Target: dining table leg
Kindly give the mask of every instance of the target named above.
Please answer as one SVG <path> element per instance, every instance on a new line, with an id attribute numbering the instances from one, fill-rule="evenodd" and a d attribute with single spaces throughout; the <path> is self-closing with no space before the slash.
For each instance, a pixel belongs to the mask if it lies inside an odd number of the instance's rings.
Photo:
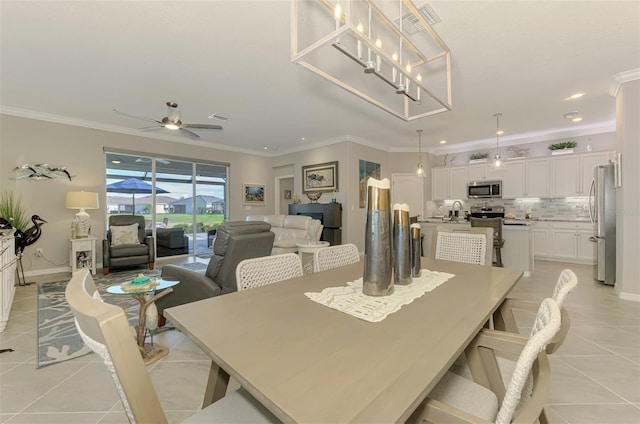
<path id="1" fill-rule="evenodd" d="M 225 396 L 228 386 L 230 377 L 229 374 L 220 367 L 213 361 L 211 361 L 211 365 L 203 402 L 203 408 L 206 407 Z"/>

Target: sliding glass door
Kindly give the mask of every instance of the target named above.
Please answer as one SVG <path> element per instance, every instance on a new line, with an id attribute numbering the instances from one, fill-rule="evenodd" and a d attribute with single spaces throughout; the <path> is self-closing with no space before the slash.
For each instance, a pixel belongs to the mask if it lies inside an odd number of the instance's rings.
<path id="1" fill-rule="evenodd" d="M 207 256 L 211 254 L 215 229 L 224 219 L 226 215 L 227 182 L 228 166 L 210 163 L 197 162 L 180 158 L 166 157 L 148 157 L 126 153 L 106 153 L 107 185 L 107 213 L 132 213 L 144 215 L 147 234 L 155 234 L 157 256 L 162 257 L 187 254 Z M 136 179 L 140 189 L 128 194 L 117 194 L 108 187 L 117 188 L 117 183 L 130 178 Z"/>

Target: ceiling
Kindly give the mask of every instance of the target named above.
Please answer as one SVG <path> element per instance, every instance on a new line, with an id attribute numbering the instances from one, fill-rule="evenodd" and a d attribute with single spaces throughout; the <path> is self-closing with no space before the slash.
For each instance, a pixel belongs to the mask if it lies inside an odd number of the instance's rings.
<path id="1" fill-rule="evenodd" d="M 89 1 L 1 1 L 0 6 L 1 64 L 0 103 L 3 113 L 36 118 L 267 155 L 277 155 L 343 140 L 353 140 L 391 151 L 417 151 L 417 129 L 423 129 L 422 146 L 433 153 L 495 145 L 495 112 L 502 112 L 501 125 L 505 131 L 500 144 L 511 144 L 614 131 L 615 99 L 609 93 L 616 74 L 640 68 L 640 1 L 433 1 L 429 3 L 443 21 L 434 27 L 452 53 L 453 110 L 407 123 L 338 88 L 291 61 L 291 1 L 141 1 L 121 2 Z M 202 138 L 194 142 L 165 129 L 141 133 L 137 129 L 151 124 L 113 113 L 114 109 L 159 120 L 166 115 L 166 101 L 178 102 L 184 123 L 223 124 L 224 130 L 196 131 Z M 562 114 L 577 110 L 584 120 L 577 124 L 563 118 Z M 562 99 L 579 91 L 587 95 L 571 102 Z M 214 112 L 229 118 L 225 123 L 208 117 Z"/>

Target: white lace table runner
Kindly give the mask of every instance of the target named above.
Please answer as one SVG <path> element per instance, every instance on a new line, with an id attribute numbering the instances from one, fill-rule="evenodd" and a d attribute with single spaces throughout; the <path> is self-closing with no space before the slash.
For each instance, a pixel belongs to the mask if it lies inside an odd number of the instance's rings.
<path id="1" fill-rule="evenodd" d="M 378 297 L 368 296 L 363 293 L 363 278 L 348 282 L 346 286 L 325 288 L 321 293 L 310 292 L 304 293 L 308 298 L 316 302 L 361 319 L 371 322 L 380 322 L 389 315 L 397 311 L 403 306 L 422 296 L 456 275 L 452 274 L 422 269 L 419 277 L 414 277 L 412 283 L 408 285 L 394 285 L 394 291 L 391 295 Z"/>

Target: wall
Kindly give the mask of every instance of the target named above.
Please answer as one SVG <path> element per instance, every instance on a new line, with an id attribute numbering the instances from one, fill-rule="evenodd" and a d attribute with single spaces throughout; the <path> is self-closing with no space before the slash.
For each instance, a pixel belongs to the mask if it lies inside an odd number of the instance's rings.
<path id="1" fill-rule="evenodd" d="M 253 206 L 251 211 L 242 205 L 242 183 L 264 183 L 267 193 L 273 193 L 274 180 L 271 158 L 147 138 L 5 115 L 0 115 L 0 192 L 10 191 L 20 196 L 29 216 L 36 213 L 49 222 L 43 226 L 43 234 L 37 243 L 26 248 L 23 260 L 25 271 L 52 270 L 64 271 L 68 265 L 68 238 L 70 234 L 70 225 L 76 211 L 64 209 L 64 201 L 67 192 L 76 190 L 95 191 L 99 193 L 101 209 L 90 211 L 93 233 L 100 241 L 104 237 L 105 169 L 103 149 L 114 148 L 227 163 L 230 165 L 229 186 L 229 218 L 243 220 L 248 213 L 274 213 L 274 197 L 268 195 L 264 207 Z M 65 166 L 75 177 L 70 181 L 62 179 L 37 181 L 31 180 L 9 180 L 10 172 L 15 166 L 24 163 L 46 163 Z M 43 248 L 44 258 L 36 258 L 33 254 L 36 248 Z M 98 262 L 101 263 L 101 248 L 98 248 Z"/>
<path id="2" fill-rule="evenodd" d="M 616 132 L 617 136 L 616 149 L 622 156 L 622 186 L 616 190 L 616 211 L 617 215 L 616 226 L 616 290 L 621 298 L 631 300 L 640 301 L 640 260 L 640 204 L 640 191 L 638 187 L 640 180 L 640 124 L 638 120 L 640 113 L 640 80 L 637 79 L 623 84 L 616 97 Z"/>
<path id="3" fill-rule="evenodd" d="M 387 152 L 348 141 L 343 141 L 332 145 L 315 148 L 306 151 L 289 154 L 274 158 L 274 167 L 278 168 L 293 163 L 294 171 L 294 191 L 303 203 L 310 202 L 302 192 L 302 166 L 334 161 L 339 161 L 338 168 L 339 179 L 336 200 L 343 205 L 343 212 L 342 243 L 354 243 L 362 252 L 364 248 L 365 209 L 359 208 L 359 160 L 364 160 L 381 164 L 381 178 L 390 178 L 389 156 Z M 331 198 L 331 193 L 325 193 L 318 202 L 327 204 Z"/>

